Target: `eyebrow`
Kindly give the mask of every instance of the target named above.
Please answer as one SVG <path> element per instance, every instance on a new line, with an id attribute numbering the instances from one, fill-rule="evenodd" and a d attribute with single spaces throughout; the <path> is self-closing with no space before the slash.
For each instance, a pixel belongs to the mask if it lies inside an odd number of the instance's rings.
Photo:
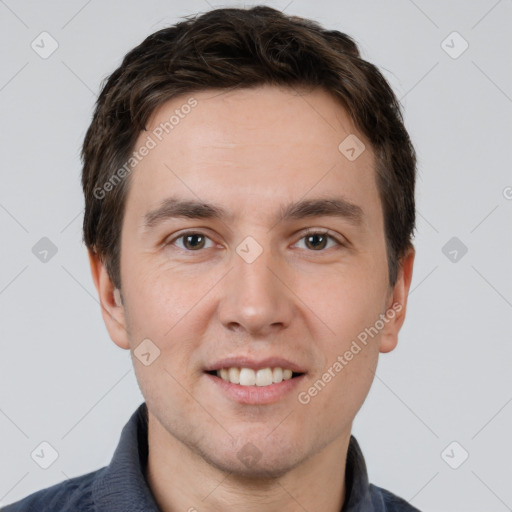
<path id="1" fill-rule="evenodd" d="M 280 215 L 276 218 L 276 222 L 324 216 L 335 217 L 345 219 L 356 226 L 360 226 L 364 216 L 362 208 L 341 197 L 324 198 L 301 200 L 281 207 Z M 208 219 L 216 219 L 224 221 L 233 220 L 233 215 L 220 205 L 191 200 L 170 197 L 163 200 L 157 208 L 146 213 L 143 218 L 143 227 L 147 232 L 164 221 L 173 218 Z"/>

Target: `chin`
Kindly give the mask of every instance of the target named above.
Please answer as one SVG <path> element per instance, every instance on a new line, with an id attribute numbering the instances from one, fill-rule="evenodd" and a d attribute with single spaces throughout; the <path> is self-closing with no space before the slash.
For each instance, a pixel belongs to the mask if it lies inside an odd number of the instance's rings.
<path id="1" fill-rule="evenodd" d="M 191 451 L 195 452 L 206 464 L 235 478 L 265 480 L 280 478 L 302 463 L 307 456 L 304 452 L 304 442 L 292 442 L 289 435 L 274 439 L 268 438 L 268 431 L 262 432 L 261 426 L 256 433 L 253 428 L 239 430 L 232 438 L 227 436 L 206 436 L 199 439 L 181 439 Z"/>
<path id="2" fill-rule="evenodd" d="M 282 477 L 302 462 L 295 457 L 288 457 L 281 455 L 276 456 L 275 452 L 272 456 L 267 457 L 263 454 L 250 457 L 244 453 L 242 449 L 235 453 L 232 452 L 221 458 L 222 454 L 218 452 L 214 454 L 206 453 L 201 453 L 202 458 L 210 465 L 226 473 L 231 473 L 230 478 L 241 480 L 257 480 L 261 481 L 270 480 L 274 480 Z M 244 446 L 251 446 L 249 443 Z"/>

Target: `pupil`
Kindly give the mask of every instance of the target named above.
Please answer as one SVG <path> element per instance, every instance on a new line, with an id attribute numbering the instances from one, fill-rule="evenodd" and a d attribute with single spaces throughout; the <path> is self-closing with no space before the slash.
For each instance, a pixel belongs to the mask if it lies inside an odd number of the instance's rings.
<path id="1" fill-rule="evenodd" d="M 192 240 L 198 238 L 203 238 L 202 235 L 198 234 L 194 234 L 192 235 L 187 235 L 186 240 L 187 240 L 187 244 L 192 246 L 193 248 L 197 248 L 198 245 L 202 245 L 200 241 L 199 244 L 193 243 L 190 244 L 190 240 Z"/>
<path id="2" fill-rule="evenodd" d="M 326 238 L 324 235 L 320 235 L 314 234 L 316 235 L 310 235 L 308 238 L 308 242 L 312 240 L 315 240 L 319 238 L 322 238 L 324 243 L 322 243 L 320 244 L 322 248 L 325 244 Z M 313 244 L 314 248 L 318 248 L 319 246 L 314 243 Z"/>

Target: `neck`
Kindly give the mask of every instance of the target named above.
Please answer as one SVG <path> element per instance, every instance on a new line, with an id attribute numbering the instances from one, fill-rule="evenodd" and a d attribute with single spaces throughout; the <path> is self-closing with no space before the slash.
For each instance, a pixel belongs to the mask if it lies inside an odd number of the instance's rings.
<path id="1" fill-rule="evenodd" d="M 295 512 L 299 510 L 321 510 L 327 512 L 340 512 L 345 500 L 345 464 L 350 436 L 350 432 L 340 437 L 279 478 L 257 479 L 233 473 L 227 473 L 213 466 L 166 431 L 154 416 L 149 414 L 148 439 L 149 451 L 146 478 L 161 512 L 212 512 L 220 510 L 236 510 L 242 512 L 250 512 L 264 510 L 268 512 Z"/>

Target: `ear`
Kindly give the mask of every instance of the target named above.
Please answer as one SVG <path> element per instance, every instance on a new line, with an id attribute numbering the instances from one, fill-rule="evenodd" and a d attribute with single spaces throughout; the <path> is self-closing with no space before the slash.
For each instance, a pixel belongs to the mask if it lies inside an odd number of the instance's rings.
<path id="1" fill-rule="evenodd" d="M 124 308 L 122 301 L 120 291 L 114 285 L 103 263 L 95 251 L 88 250 L 89 259 L 93 281 L 98 293 L 103 319 L 110 336 L 114 343 L 125 350 L 130 348 Z"/>
<path id="2" fill-rule="evenodd" d="M 387 306 L 386 315 L 388 321 L 382 332 L 380 343 L 380 353 L 386 353 L 392 351 L 396 346 L 398 342 L 398 334 L 403 324 L 405 318 L 408 295 L 412 278 L 413 266 L 415 255 L 415 250 L 412 246 L 402 259 L 399 265 L 398 273 L 396 282 L 390 294 Z"/>

